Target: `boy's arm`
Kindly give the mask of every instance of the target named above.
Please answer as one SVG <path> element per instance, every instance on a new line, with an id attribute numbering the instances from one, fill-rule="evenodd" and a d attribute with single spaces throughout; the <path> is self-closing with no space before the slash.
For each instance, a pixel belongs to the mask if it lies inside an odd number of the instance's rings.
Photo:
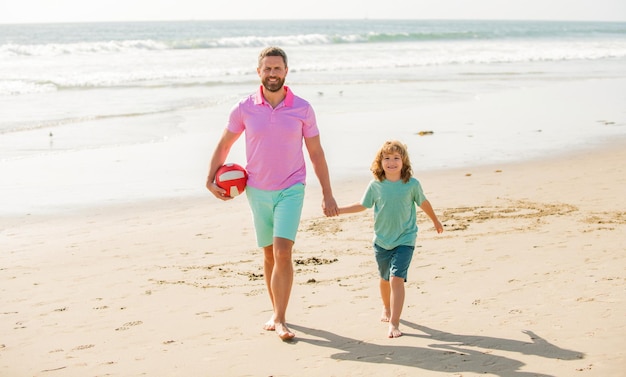
<path id="1" fill-rule="evenodd" d="M 442 233 L 443 231 L 443 227 L 439 220 L 438 219 L 430 203 L 428 200 L 424 200 L 420 206 L 420 207 L 427 215 L 430 218 L 438 233 Z"/>
<path id="2" fill-rule="evenodd" d="M 368 208 L 359 203 L 355 203 L 349 206 L 339 207 L 338 213 L 339 215 L 344 214 L 361 212 Z"/>

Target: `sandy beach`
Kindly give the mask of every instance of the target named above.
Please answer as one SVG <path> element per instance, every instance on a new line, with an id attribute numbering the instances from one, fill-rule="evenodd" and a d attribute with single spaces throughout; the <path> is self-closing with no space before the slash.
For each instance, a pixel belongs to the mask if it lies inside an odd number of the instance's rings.
<path id="1" fill-rule="evenodd" d="M 283 342 L 261 327 L 271 314 L 247 202 L 242 196 L 224 204 L 208 196 L 104 207 L 81 212 L 50 216 L 25 216 L 2 220 L 0 274 L 2 301 L 0 312 L 0 375 L 10 377 L 35 376 L 556 376 L 622 376 L 626 367 L 625 237 L 626 225 L 626 149 L 623 142 L 542 161 L 416 173 L 446 230 L 439 236 L 422 213 L 416 254 L 410 270 L 402 327 L 406 335 L 397 339 L 386 339 L 386 325 L 379 322 L 380 308 L 375 264 L 370 246 L 372 212 L 326 219 L 321 215 L 319 188 L 310 183 L 294 257 L 296 275 L 287 319 L 297 334 L 295 341 Z M 370 176 L 334 181 L 335 196 L 341 204 L 358 200 Z"/>
<path id="2" fill-rule="evenodd" d="M 0 361 L 0 377 L 196 377 L 441 376 L 552 377 L 624 377 L 626 368 L 626 113 L 624 108 L 626 43 L 624 23 L 381 20 L 241 21 L 91 23 L 8 26 L 0 37 Z M 248 203 L 244 196 L 228 202 L 216 201 L 203 186 L 212 151 L 234 103 L 257 88 L 256 55 L 267 42 L 287 46 L 291 68 L 286 84 L 314 106 L 337 202 L 348 205 L 359 200 L 371 177 L 368 169 L 375 151 L 388 138 L 407 143 L 415 173 L 446 230 L 438 235 L 420 210 L 418 243 L 408 277 L 401 338 L 387 339 L 387 323 L 381 323 L 377 271 L 372 248 L 372 211 L 332 218 L 323 217 L 319 185 L 310 168 L 305 205 L 294 253 L 295 279 L 286 319 L 297 338 L 287 343 L 261 327 L 272 316 Z M 228 162 L 246 164 L 242 138 L 230 152 Z"/>

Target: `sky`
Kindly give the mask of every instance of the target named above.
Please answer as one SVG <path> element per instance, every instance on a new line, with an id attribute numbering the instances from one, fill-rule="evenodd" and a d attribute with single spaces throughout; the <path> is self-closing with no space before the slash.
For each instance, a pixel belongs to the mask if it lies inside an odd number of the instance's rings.
<path id="1" fill-rule="evenodd" d="M 92 22 L 103 21 L 205 20 L 256 19 L 413 19 L 492 19 L 626 21 L 626 0 L 325 0 L 291 1 L 235 0 L 220 1 L 216 0 L 0 0 L 0 23 Z"/>

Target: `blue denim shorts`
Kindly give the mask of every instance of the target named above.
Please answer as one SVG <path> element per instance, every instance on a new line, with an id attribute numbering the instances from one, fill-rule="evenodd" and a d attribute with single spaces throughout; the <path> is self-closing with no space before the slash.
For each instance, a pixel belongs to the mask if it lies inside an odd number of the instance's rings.
<path id="1" fill-rule="evenodd" d="M 295 242 L 296 236 L 300 221 L 303 206 L 305 189 L 304 184 L 297 184 L 282 190 L 263 190 L 247 187 L 245 191 L 253 214 L 257 243 L 259 247 L 265 247 L 273 244 L 273 238 L 278 237 L 288 239 Z"/>
<path id="2" fill-rule="evenodd" d="M 408 269 L 410 265 L 415 247 L 413 246 L 401 245 L 389 250 L 383 248 L 375 244 L 374 243 L 375 254 L 380 276 L 384 280 L 389 281 L 391 275 L 392 276 L 403 278 L 406 283 L 407 280 Z"/>

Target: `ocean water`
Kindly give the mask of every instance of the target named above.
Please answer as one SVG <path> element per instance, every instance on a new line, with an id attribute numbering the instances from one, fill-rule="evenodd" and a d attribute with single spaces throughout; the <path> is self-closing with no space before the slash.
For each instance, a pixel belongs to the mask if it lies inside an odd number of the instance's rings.
<path id="1" fill-rule="evenodd" d="M 328 20 L 324 21 L 213 21 L 0 25 L 0 166 L 4 201 L 0 213 L 23 213 L 43 209 L 196 193 L 202 187 L 204 170 L 217 137 L 225 125 L 228 109 L 241 97 L 257 88 L 256 58 L 260 49 L 270 44 L 284 47 L 290 57 L 288 83 L 297 93 L 310 100 L 316 109 L 333 172 L 339 175 L 369 166 L 369 159 L 380 140 L 362 143 L 362 134 L 405 138 L 424 168 L 441 168 L 522 159 L 596 144 L 625 135 L 626 23 L 578 22 L 481 21 Z M 389 123 L 376 109 L 406 114 L 407 121 Z M 604 95 L 607 99 L 588 112 L 579 105 Z M 341 122 L 342 118 L 362 114 L 360 125 Z M 435 132 L 427 142 L 414 135 L 423 130 Z M 501 99 L 503 107 L 516 102 L 520 105 L 507 110 L 492 107 Z M 598 85 L 602 93 L 589 93 L 589 83 Z M 348 158 L 338 151 L 353 148 Z M 232 157 L 241 159 L 241 150 L 235 150 Z M 498 119 L 506 110 L 512 117 Z M 467 117 L 452 114 L 467 111 Z"/>

